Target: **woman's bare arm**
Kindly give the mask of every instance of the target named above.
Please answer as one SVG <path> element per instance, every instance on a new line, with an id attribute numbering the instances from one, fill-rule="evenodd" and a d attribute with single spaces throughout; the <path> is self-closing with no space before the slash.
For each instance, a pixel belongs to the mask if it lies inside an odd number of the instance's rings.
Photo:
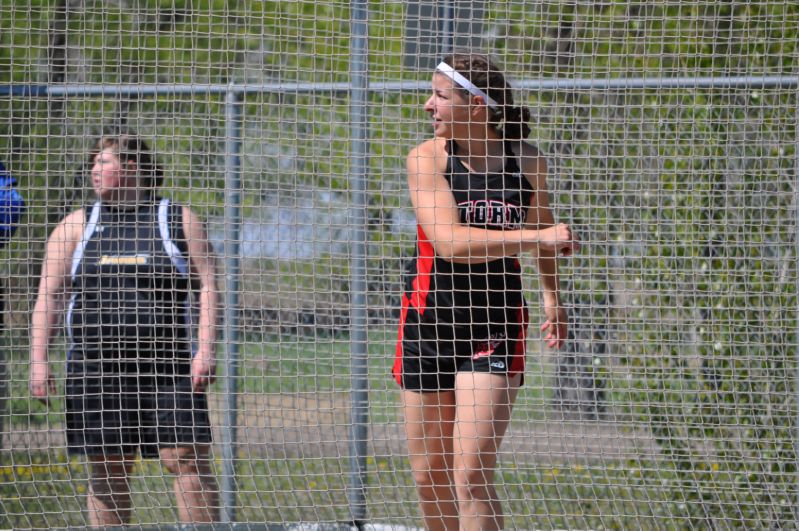
<path id="1" fill-rule="evenodd" d="M 37 297 L 31 317 L 30 378 L 29 384 L 32 396 L 46 402 L 50 393 L 54 392 L 54 383 L 50 375 L 48 363 L 48 351 L 50 342 L 56 331 L 56 325 L 63 311 L 66 288 L 68 284 L 73 253 L 82 236 L 86 212 L 82 209 L 69 215 L 57 225 L 48 239 L 41 274 Z"/>
<path id="2" fill-rule="evenodd" d="M 489 230 L 470 226 L 461 223 L 451 189 L 444 176 L 446 157 L 442 141 L 437 139 L 425 142 L 410 152 L 407 162 L 410 195 L 416 214 L 417 220 L 439 257 L 452 262 L 480 263 L 531 250 L 548 250 L 555 254 L 571 252 L 573 244 L 567 225 L 557 225 L 543 229 Z"/>
<path id="3" fill-rule="evenodd" d="M 199 280 L 200 287 L 199 300 L 198 349 L 192 361 L 192 381 L 194 390 L 198 392 L 202 391 L 214 380 L 216 365 L 216 357 L 215 350 L 217 319 L 218 295 L 216 284 L 216 260 L 206 232 L 205 225 L 188 207 L 184 207 L 183 214 L 183 228 L 187 239 L 189 262 L 193 273 Z"/>
<path id="4" fill-rule="evenodd" d="M 552 249 L 540 247 L 536 254 L 537 265 L 543 297 L 543 302 L 546 320 L 541 326 L 545 341 L 549 347 L 560 348 L 568 335 L 568 318 L 566 310 L 561 303 L 557 260 L 558 254 Z M 547 163 L 530 144 L 520 143 L 521 172 L 528 180 L 535 191 L 532 204 L 528 210 L 526 228 L 542 230 L 555 225 L 554 216 L 550 207 L 547 183 Z M 579 249 L 579 238 L 570 231 L 570 236 L 574 241 L 573 251 Z"/>

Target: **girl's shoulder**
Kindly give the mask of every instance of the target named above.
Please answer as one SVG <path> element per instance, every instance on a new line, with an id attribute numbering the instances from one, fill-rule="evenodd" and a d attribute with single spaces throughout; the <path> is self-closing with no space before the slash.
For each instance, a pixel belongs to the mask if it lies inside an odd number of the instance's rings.
<path id="1" fill-rule="evenodd" d="M 541 153 L 538 147 L 526 141 L 516 141 L 511 143 L 511 149 L 513 153 L 518 159 L 519 167 L 522 173 L 529 177 L 546 173 L 547 168 L 546 159 Z"/>
<path id="2" fill-rule="evenodd" d="M 70 255 L 72 251 L 80 240 L 82 239 L 86 221 L 88 217 L 87 208 L 81 208 L 72 212 L 66 216 L 57 224 L 48 237 L 48 249 L 55 245 L 59 249 L 59 254 Z"/>
<path id="3" fill-rule="evenodd" d="M 408 167 L 423 170 L 427 173 L 434 172 L 436 173 L 445 171 L 447 164 L 448 156 L 446 148 L 446 141 L 439 138 L 433 138 L 420 143 L 411 150 L 408 155 Z"/>
<path id="4" fill-rule="evenodd" d="M 446 140 L 439 138 L 434 138 L 423 141 L 411 150 L 410 155 L 418 155 L 431 156 L 446 155 Z"/>
<path id="5" fill-rule="evenodd" d="M 94 205 L 88 205 L 88 206 L 75 210 L 63 218 L 59 224 L 61 226 L 69 233 L 78 232 L 82 233 L 84 224 L 89 217 L 89 211 L 90 213 Z"/>
<path id="6" fill-rule="evenodd" d="M 541 157 L 541 152 L 537 146 L 525 140 L 519 140 L 517 141 L 508 141 L 510 145 L 510 148 L 517 157 L 531 159 L 536 159 Z"/>

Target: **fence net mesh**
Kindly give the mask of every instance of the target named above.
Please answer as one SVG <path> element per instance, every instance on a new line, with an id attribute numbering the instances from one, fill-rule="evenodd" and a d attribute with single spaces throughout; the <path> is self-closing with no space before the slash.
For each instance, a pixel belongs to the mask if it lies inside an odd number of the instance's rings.
<path id="1" fill-rule="evenodd" d="M 90 153 L 101 135 L 133 130 L 149 144 L 165 176 L 159 194 L 187 207 L 203 221 L 216 259 L 218 376 L 207 393 L 212 431 L 210 470 L 221 492 L 214 502 L 233 523 L 290 526 L 363 522 L 400 528 L 423 527 L 406 445 L 399 386 L 391 377 L 406 267 L 416 251 L 417 223 L 408 192 L 406 155 L 434 133 L 424 103 L 430 94 L 433 68 L 449 49 L 489 53 L 499 59 L 520 103 L 531 109 L 530 138 L 548 162 L 547 182 L 554 219 L 570 224 L 585 242 L 577 256 L 559 261 L 561 295 L 570 315 L 570 338 L 558 352 L 541 341 L 543 290 L 533 257 L 522 254 L 522 279 L 530 314 L 525 376 L 498 459 L 495 482 L 508 528 L 791 528 L 797 504 L 796 434 L 797 182 L 797 56 L 799 6 L 794 2 L 534 1 L 371 1 L 362 27 L 356 2 L 318 1 L 0 0 L 0 156 L 28 205 L 15 236 L 0 253 L 5 308 L 0 367 L 0 528 L 86 527 L 92 523 L 86 508 L 92 457 L 68 451 L 65 414 L 70 322 L 65 311 L 75 287 L 67 271 L 53 316 L 49 364 L 56 385 L 48 407 L 30 395 L 32 323 L 47 245 L 64 218 L 95 203 Z M 174 526 L 183 518 L 168 463 L 132 455 L 128 468 L 132 526 Z M 364 359 L 369 416 L 363 433 L 353 423 L 354 359 Z M 130 348 L 107 339 L 103 348 L 135 357 L 145 340 Z M 358 41 L 367 43 L 365 70 L 352 70 Z M 111 324 L 129 314 L 119 305 L 101 311 Z M 360 100 L 353 80 L 365 75 L 371 85 Z M 139 301 L 161 289 L 137 287 Z M 362 433 L 363 454 L 353 446 L 353 433 Z M 352 477 L 363 477 L 363 488 L 352 490 Z M 113 276 L 132 264 L 116 262 Z M 75 248 L 74 235 L 62 247 Z"/>

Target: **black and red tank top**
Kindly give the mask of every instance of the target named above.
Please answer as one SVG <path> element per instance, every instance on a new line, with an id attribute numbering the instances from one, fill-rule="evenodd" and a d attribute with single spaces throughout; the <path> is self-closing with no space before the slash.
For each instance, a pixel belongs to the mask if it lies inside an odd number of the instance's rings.
<path id="1" fill-rule="evenodd" d="M 99 202 L 86 209 L 86 221 L 83 236 L 73 254 L 71 274 L 71 294 L 66 322 L 70 343 L 70 359 L 74 361 L 89 361 L 170 362 L 191 357 L 191 311 L 192 289 L 187 256 L 187 247 L 182 228 L 182 209 L 167 199 L 154 198 L 131 209 L 114 208 Z"/>
<path id="2" fill-rule="evenodd" d="M 505 323 L 511 313 L 515 315 L 520 307 L 524 306 L 520 264 L 515 255 L 483 263 L 466 264 L 449 262 L 435 255 L 433 246 L 419 225 L 417 255 L 408 267 L 405 288 L 410 308 L 419 313 L 419 322 L 473 326 Z M 449 155 L 445 174 L 459 211 L 461 223 L 489 230 L 514 230 L 523 228 L 535 191 L 527 179 L 521 172 L 517 157 L 512 150 L 510 142 L 505 141 L 505 160 L 502 173 L 476 173 L 468 170 L 457 155 L 457 143 L 450 141 L 448 149 Z"/>

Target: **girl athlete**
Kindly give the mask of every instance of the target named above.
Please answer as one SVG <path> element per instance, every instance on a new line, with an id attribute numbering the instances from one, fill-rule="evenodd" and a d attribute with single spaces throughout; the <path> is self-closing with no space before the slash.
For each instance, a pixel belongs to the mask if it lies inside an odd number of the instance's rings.
<path id="1" fill-rule="evenodd" d="M 497 455 L 523 375 L 527 319 L 518 254 L 529 251 L 536 257 L 543 291 L 546 320 L 541 327 L 549 347 L 560 347 L 567 335 L 567 317 L 559 296 L 556 256 L 568 255 L 579 249 L 578 239 L 567 224 L 554 224 L 546 189 L 546 164 L 536 148 L 522 140 L 529 134 L 529 110 L 514 106 L 511 90 L 503 75 L 485 55 L 453 54 L 439 64 L 432 78 L 432 94 L 423 106 L 433 119 L 434 137 L 414 147 L 407 159 L 409 190 L 418 223 L 418 252 L 407 273 L 393 375 L 401 387 L 410 460 L 426 529 L 501 529 L 505 523 L 493 483 Z"/>
<path id="2" fill-rule="evenodd" d="M 144 457 L 158 456 L 174 476 L 180 521 L 189 523 L 217 521 L 217 487 L 211 471 L 209 451 L 211 438 L 205 390 L 215 375 L 214 342 L 217 299 L 214 260 L 202 222 L 188 209 L 154 195 L 162 177 L 146 144 L 132 135 L 102 138 L 92 156 L 92 182 L 97 200 L 92 206 L 75 211 L 60 222 L 48 239 L 38 295 L 32 316 L 30 387 L 33 396 L 45 402 L 56 389 L 48 368 L 48 347 L 60 312 L 69 299 L 65 325 L 70 343 L 67 362 L 66 389 L 67 442 L 69 452 L 86 454 L 89 462 L 88 514 L 90 526 L 126 525 L 132 512 L 128 475 L 137 451 Z M 191 313 L 196 285 L 200 289 L 196 352 L 192 352 Z"/>

